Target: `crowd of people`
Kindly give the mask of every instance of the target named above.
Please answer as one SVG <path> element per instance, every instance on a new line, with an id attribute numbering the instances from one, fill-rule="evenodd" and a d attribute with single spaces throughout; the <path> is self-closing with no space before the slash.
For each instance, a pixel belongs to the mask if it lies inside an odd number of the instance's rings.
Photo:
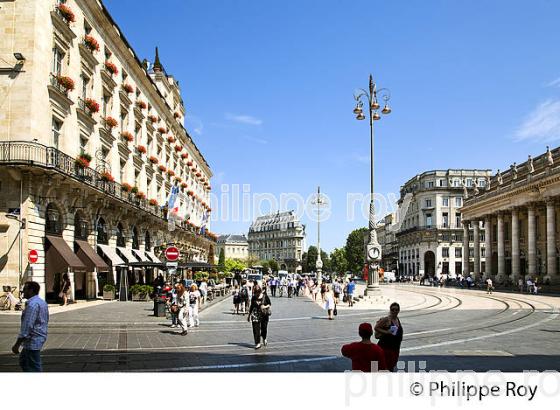
<path id="1" fill-rule="evenodd" d="M 180 334 L 184 336 L 188 334 L 188 327 L 198 327 L 200 323 L 199 318 L 199 309 L 204 300 L 197 284 L 193 283 L 190 287 L 185 287 L 184 283 L 177 283 L 172 287 L 167 283 L 162 291 L 167 295 L 167 303 L 171 318 L 171 328 L 181 328 Z"/>

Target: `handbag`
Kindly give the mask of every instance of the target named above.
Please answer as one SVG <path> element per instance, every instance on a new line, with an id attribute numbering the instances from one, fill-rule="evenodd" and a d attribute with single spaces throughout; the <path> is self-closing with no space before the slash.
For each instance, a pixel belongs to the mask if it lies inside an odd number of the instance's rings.
<path id="1" fill-rule="evenodd" d="M 336 303 L 333 311 L 333 315 L 336 316 L 337 316 L 337 310 Z"/>
<path id="2" fill-rule="evenodd" d="M 270 305 L 267 307 L 265 307 L 261 305 L 261 312 L 266 316 L 271 316 L 272 314 L 271 308 Z"/>
<path id="3" fill-rule="evenodd" d="M 180 310 L 178 305 L 176 304 L 172 304 L 170 308 L 170 312 L 173 314 L 178 314 L 179 310 Z"/>
<path id="4" fill-rule="evenodd" d="M 63 298 L 64 294 L 65 293 L 61 290 L 58 295 L 59 298 Z"/>

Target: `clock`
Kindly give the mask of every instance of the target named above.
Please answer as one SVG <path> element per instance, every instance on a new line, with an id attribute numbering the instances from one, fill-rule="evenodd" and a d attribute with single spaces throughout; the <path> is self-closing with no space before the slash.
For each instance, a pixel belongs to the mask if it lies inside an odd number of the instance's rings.
<path id="1" fill-rule="evenodd" d="M 381 258 L 381 247 L 378 245 L 367 245 L 367 258 L 369 262 L 375 261 L 379 261 Z"/>

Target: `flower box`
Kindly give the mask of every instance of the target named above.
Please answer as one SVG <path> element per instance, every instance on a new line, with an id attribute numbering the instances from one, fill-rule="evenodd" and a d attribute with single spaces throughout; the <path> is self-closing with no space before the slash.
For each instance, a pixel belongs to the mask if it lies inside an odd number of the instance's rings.
<path id="1" fill-rule="evenodd" d="M 154 156 L 150 156 L 149 159 L 149 161 L 153 164 L 157 164 L 159 163 L 159 159 L 158 158 Z"/>
<path id="2" fill-rule="evenodd" d="M 62 17 L 66 22 L 67 24 L 75 22 L 76 18 L 74 12 L 65 4 L 61 3 L 56 6 L 56 7 Z"/>
<path id="3" fill-rule="evenodd" d="M 118 74 L 118 70 L 117 66 L 113 63 L 109 61 L 105 61 L 105 67 L 112 75 L 116 75 Z"/>
<path id="4" fill-rule="evenodd" d="M 157 200 L 155 199 L 150 199 L 149 202 L 149 204 L 153 206 L 157 206 L 159 205 Z"/>
<path id="5" fill-rule="evenodd" d="M 182 151 L 183 147 L 180 145 L 178 144 L 174 146 L 175 151 L 178 152 Z"/>
<path id="6" fill-rule="evenodd" d="M 141 109 L 146 109 L 147 107 L 147 106 L 146 102 L 142 101 L 143 100 L 138 100 L 137 102 L 136 100 L 136 105 Z"/>
<path id="7" fill-rule="evenodd" d="M 182 159 L 186 159 L 188 156 L 188 154 L 186 153 L 182 153 L 181 156 Z"/>
<path id="8" fill-rule="evenodd" d="M 126 83 L 122 85 L 123 90 L 128 94 L 130 94 L 134 92 L 134 87 L 131 85 L 127 83 Z"/>
<path id="9" fill-rule="evenodd" d="M 147 148 L 144 146 L 143 145 L 139 145 L 138 147 L 137 145 L 137 151 L 142 154 L 146 154 L 147 152 Z"/>
<path id="10" fill-rule="evenodd" d="M 168 136 L 167 140 L 170 144 L 175 142 L 175 138 L 172 136 Z"/>
<path id="11" fill-rule="evenodd" d="M 143 192 L 142 191 L 138 191 L 137 193 L 136 191 L 136 197 L 140 199 L 144 199 L 146 198 L 146 194 Z"/>
<path id="12" fill-rule="evenodd" d="M 176 118 L 176 119 L 180 118 L 180 114 L 177 112 L 174 113 L 174 118 Z"/>
<path id="13" fill-rule="evenodd" d="M 105 284 L 103 288 L 103 299 L 106 300 L 113 300 L 115 297 L 116 287 L 112 284 Z"/>
<path id="14" fill-rule="evenodd" d="M 92 158 L 91 155 L 82 152 L 75 160 L 75 164 L 80 168 L 85 168 L 89 167 Z"/>
<path id="15" fill-rule="evenodd" d="M 158 120 L 158 118 L 154 115 L 149 115 L 148 118 L 152 123 L 156 123 Z"/>
<path id="16" fill-rule="evenodd" d="M 127 192 L 131 192 L 133 187 L 129 184 L 125 182 L 126 183 L 122 183 L 122 189 Z"/>
<path id="17" fill-rule="evenodd" d="M 178 176 L 176 178 L 175 176 L 175 181 L 179 183 L 183 182 L 182 181 L 182 178 Z"/>
<path id="18" fill-rule="evenodd" d="M 134 139 L 133 135 L 129 132 L 128 131 L 124 131 L 121 133 L 121 137 L 128 142 L 132 142 Z"/>
<path id="19" fill-rule="evenodd" d="M 130 191 L 131 193 L 135 194 L 139 192 L 139 190 L 137 186 L 133 186 Z"/>
<path id="20" fill-rule="evenodd" d="M 169 169 L 168 171 L 167 169 L 167 174 L 172 177 L 173 175 L 174 177 L 175 173 L 173 170 Z"/>
<path id="21" fill-rule="evenodd" d="M 75 83 L 73 79 L 69 77 L 65 76 L 57 75 L 56 78 L 58 84 L 64 88 L 67 92 L 75 89 Z"/>
<path id="22" fill-rule="evenodd" d="M 115 179 L 114 178 L 109 172 L 106 171 L 101 173 L 101 180 L 107 182 L 114 182 Z"/>
<path id="23" fill-rule="evenodd" d="M 167 170 L 167 168 L 163 165 L 159 165 L 158 169 L 162 172 L 166 172 Z"/>
<path id="24" fill-rule="evenodd" d="M 88 108 L 91 113 L 95 113 L 99 112 L 100 107 L 98 103 L 93 99 L 89 98 L 87 98 L 84 100 L 84 104 L 86 108 Z"/>
<path id="25" fill-rule="evenodd" d="M 161 134 L 165 134 L 167 131 L 168 130 L 164 127 L 160 127 L 156 130 Z"/>
<path id="26" fill-rule="evenodd" d="M 118 124 L 117 120 L 110 116 L 109 116 L 105 118 L 105 122 L 107 126 L 107 127 L 112 128 L 116 127 Z"/>
<path id="27" fill-rule="evenodd" d="M 84 45 L 92 52 L 94 52 L 99 51 L 100 47 L 98 42 L 94 37 L 90 35 L 86 35 L 85 37 L 84 35 Z"/>

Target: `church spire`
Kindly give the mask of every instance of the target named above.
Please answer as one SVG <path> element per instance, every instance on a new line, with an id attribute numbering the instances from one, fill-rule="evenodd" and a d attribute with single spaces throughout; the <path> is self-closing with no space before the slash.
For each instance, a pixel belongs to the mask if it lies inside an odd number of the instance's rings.
<path id="1" fill-rule="evenodd" d="M 156 45 L 155 54 L 155 60 L 153 66 L 153 71 L 155 72 L 159 72 L 163 71 L 163 67 L 162 66 L 159 57 L 158 48 Z"/>

